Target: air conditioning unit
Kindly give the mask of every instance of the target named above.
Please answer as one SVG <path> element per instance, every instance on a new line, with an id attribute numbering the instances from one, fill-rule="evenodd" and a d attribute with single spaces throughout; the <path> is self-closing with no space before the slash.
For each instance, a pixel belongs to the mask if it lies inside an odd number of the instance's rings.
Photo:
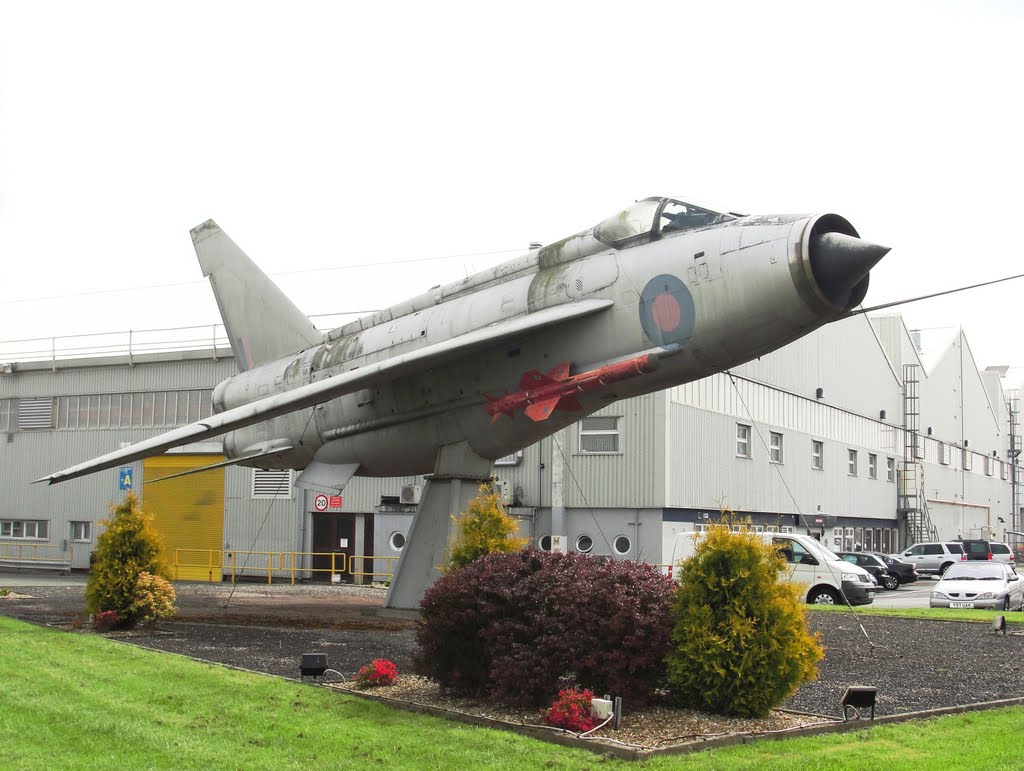
<path id="1" fill-rule="evenodd" d="M 420 502 L 422 491 L 422 486 L 414 483 L 409 485 L 405 485 L 401 488 L 400 499 L 400 503 L 404 505 L 414 505 Z"/>
<path id="2" fill-rule="evenodd" d="M 512 501 L 512 495 L 513 491 L 511 482 L 504 480 L 499 480 L 497 479 L 492 481 L 492 488 L 497 495 L 502 504 L 506 505 L 510 505 Z"/>

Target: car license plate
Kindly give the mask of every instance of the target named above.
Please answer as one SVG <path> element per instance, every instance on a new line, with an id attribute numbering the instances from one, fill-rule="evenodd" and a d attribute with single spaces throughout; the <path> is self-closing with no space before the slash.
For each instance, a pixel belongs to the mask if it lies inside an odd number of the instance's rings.
<path id="1" fill-rule="evenodd" d="M 952 608 L 973 608 L 974 606 L 973 601 L 951 601 L 949 607 Z"/>

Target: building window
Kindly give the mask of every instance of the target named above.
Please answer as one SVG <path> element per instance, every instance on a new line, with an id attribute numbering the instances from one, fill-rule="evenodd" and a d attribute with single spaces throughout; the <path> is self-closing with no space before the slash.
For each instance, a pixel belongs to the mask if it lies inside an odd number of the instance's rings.
<path id="1" fill-rule="evenodd" d="M 593 547 L 593 542 L 592 538 L 586 535 L 580 535 L 576 541 L 576 551 L 583 553 L 589 553 Z"/>
<path id="2" fill-rule="evenodd" d="M 968 449 L 964 448 L 962 451 L 962 465 L 964 470 L 969 471 L 973 470 L 973 457 L 974 453 Z"/>
<path id="3" fill-rule="evenodd" d="M 925 460 L 925 438 L 919 435 L 916 435 L 915 444 L 915 458 L 919 460 Z"/>
<path id="4" fill-rule="evenodd" d="M 990 456 L 985 456 L 984 461 L 984 473 L 988 476 L 993 476 L 995 463 L 995 459 Z"/>
<path id="5" fill-rule="evenodd" d="M 783 463 L 783 434 L 776 432 L 770 432 L 770 462 L 773 463 L 779 464 Z"/>
<path id="6" fill-rule="evenodd" d="M 886 458 L 886 464 L 887 482 L 895 482 L 895 459 L 890 457 Z"/>
<path id="7" fill-rule="evenodd" d="M 613 542 L 613 547 L 616 553 L 616 554 L 623 555 L 628 554 L 631 548 L 631 540 L 626 535 L 618 535 Z"/>
<path id="8" fill-rule="evenodd" d="M 552 544 L 552 540 L 550 534 L 544 534 L 538 541 L 538 546 L 541 550 L 549 552 L 551 551 Z"/>
<path id="9" fill-rule="evenodd" d="M 1000 476 L 1003 481 L 1008 480 L 1008 464 L 1002 461 L 999 461 L 1000 471 Z"/>
<path id="10" fill-rule="evenodd" d="M 823 470 L 823 441 L 812 440 L 812 468 L 816 470 Z"/>
<path id="11" fill-rule="evenodd" d="M 951 461 L 951 454 L 949 445 L 940 441 L 938 444 L 938 462 L 943 465 L 949 465 Z"/>
<path id="12" fill-rule="evenodd" d="M 253 469 L 251 498 L 256 499 L 289 499 L 293 497 L 292 470 L 275 470 Z"/>
<path id="13" fill-rule="evenodd" d="M 579 449 L 581 453 L 598 454 L 619 453 L 619 434 L 617 426 L 618 417 L 589 417 L 582 420 L 579 425 Z"/>
<path id="14" fill-rule="evenodd" d="M 206 389 L 117 394 L 98 394 L 56 397 L 56 429 L 88 429 L 169 427 L 188 424 L 208 417 L 213 414 L 212 403 L 212 390 Z"/>
<path id="15" fill-rule="evenodd" d="M 391 534 L 389 541 L 391 548 L 395 551 L 401 551 L 404 547 L 406 543 L 406 537 L 404 533 L 396 531 Z"/>
<path id="16" fill-rule="evenodd" d="M 92 538 L 92 522 L 86 521 L 73 521 L 70 523 L 71 529 L 71 540 L 77 542 L 91 542 Z"/>
<path id="17" fill-rule="evenodd" d="M 751 425 L 736 423 L 736 453 L 737 457 L 751 458 L 751 453 L 750 439 L 751 431 Z"/>
<path id="18" fill-rule="evenodd" d="M 10 420 L 12 399 L 0 399 L 0 431 L 10 431 Z"/>
<path id="19" fill-rule="evenodd" d="M 0 537 L 15 539 L 25 539 L 46 540 L 48 536 L 48 521 L 42 520 L 1 520 L 0 525 Z"/>
<path id="20" fill-rule="evenodd" d="M 868 475 L 870 479 L 877 479 L 877 454 L 868 454 Z"/>
<path id="21" fill-rule="evenodd" d="M 848 449 L 848 475 L 853 476 L 857 476 L 858 471 L 857 464 L 857 451 L 853 449 Z"/>

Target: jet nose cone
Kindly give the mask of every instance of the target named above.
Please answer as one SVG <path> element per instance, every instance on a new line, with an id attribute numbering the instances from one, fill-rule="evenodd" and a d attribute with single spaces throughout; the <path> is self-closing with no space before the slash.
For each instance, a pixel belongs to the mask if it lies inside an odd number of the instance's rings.
<path id="1" fill-rule="evenodd" d="M 890 248 L 837 232 L 829 232 L 812 236 L 810 243 L 810 262 L 812 271 L 820 289 L 832 303 L 849 309 L 858 304 L 866 294 L 868 273 L 889 252 Z"/>

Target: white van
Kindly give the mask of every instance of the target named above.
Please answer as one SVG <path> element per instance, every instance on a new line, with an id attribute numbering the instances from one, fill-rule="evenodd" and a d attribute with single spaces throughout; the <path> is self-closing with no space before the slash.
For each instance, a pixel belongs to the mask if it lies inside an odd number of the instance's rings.
<path id="1" fill-rule="evenodd" d="M 806 602 L 814 604 L 838 604 L 848 601 L 850 605 L 872 604 L 875 594 L 876 586 L 869 573 L 863 568 L 844 561 L 820 542 L 809 536 L 796 534 L 767 532 L 756 534 L 779 548 L 787 562 L 787 575 L 792 582 L 807 585 Z M 697 540 L 703 536 L 703 532 L 681 532 L 676 535 L 671 562 L 674 567 L 694 554 Z"/>

